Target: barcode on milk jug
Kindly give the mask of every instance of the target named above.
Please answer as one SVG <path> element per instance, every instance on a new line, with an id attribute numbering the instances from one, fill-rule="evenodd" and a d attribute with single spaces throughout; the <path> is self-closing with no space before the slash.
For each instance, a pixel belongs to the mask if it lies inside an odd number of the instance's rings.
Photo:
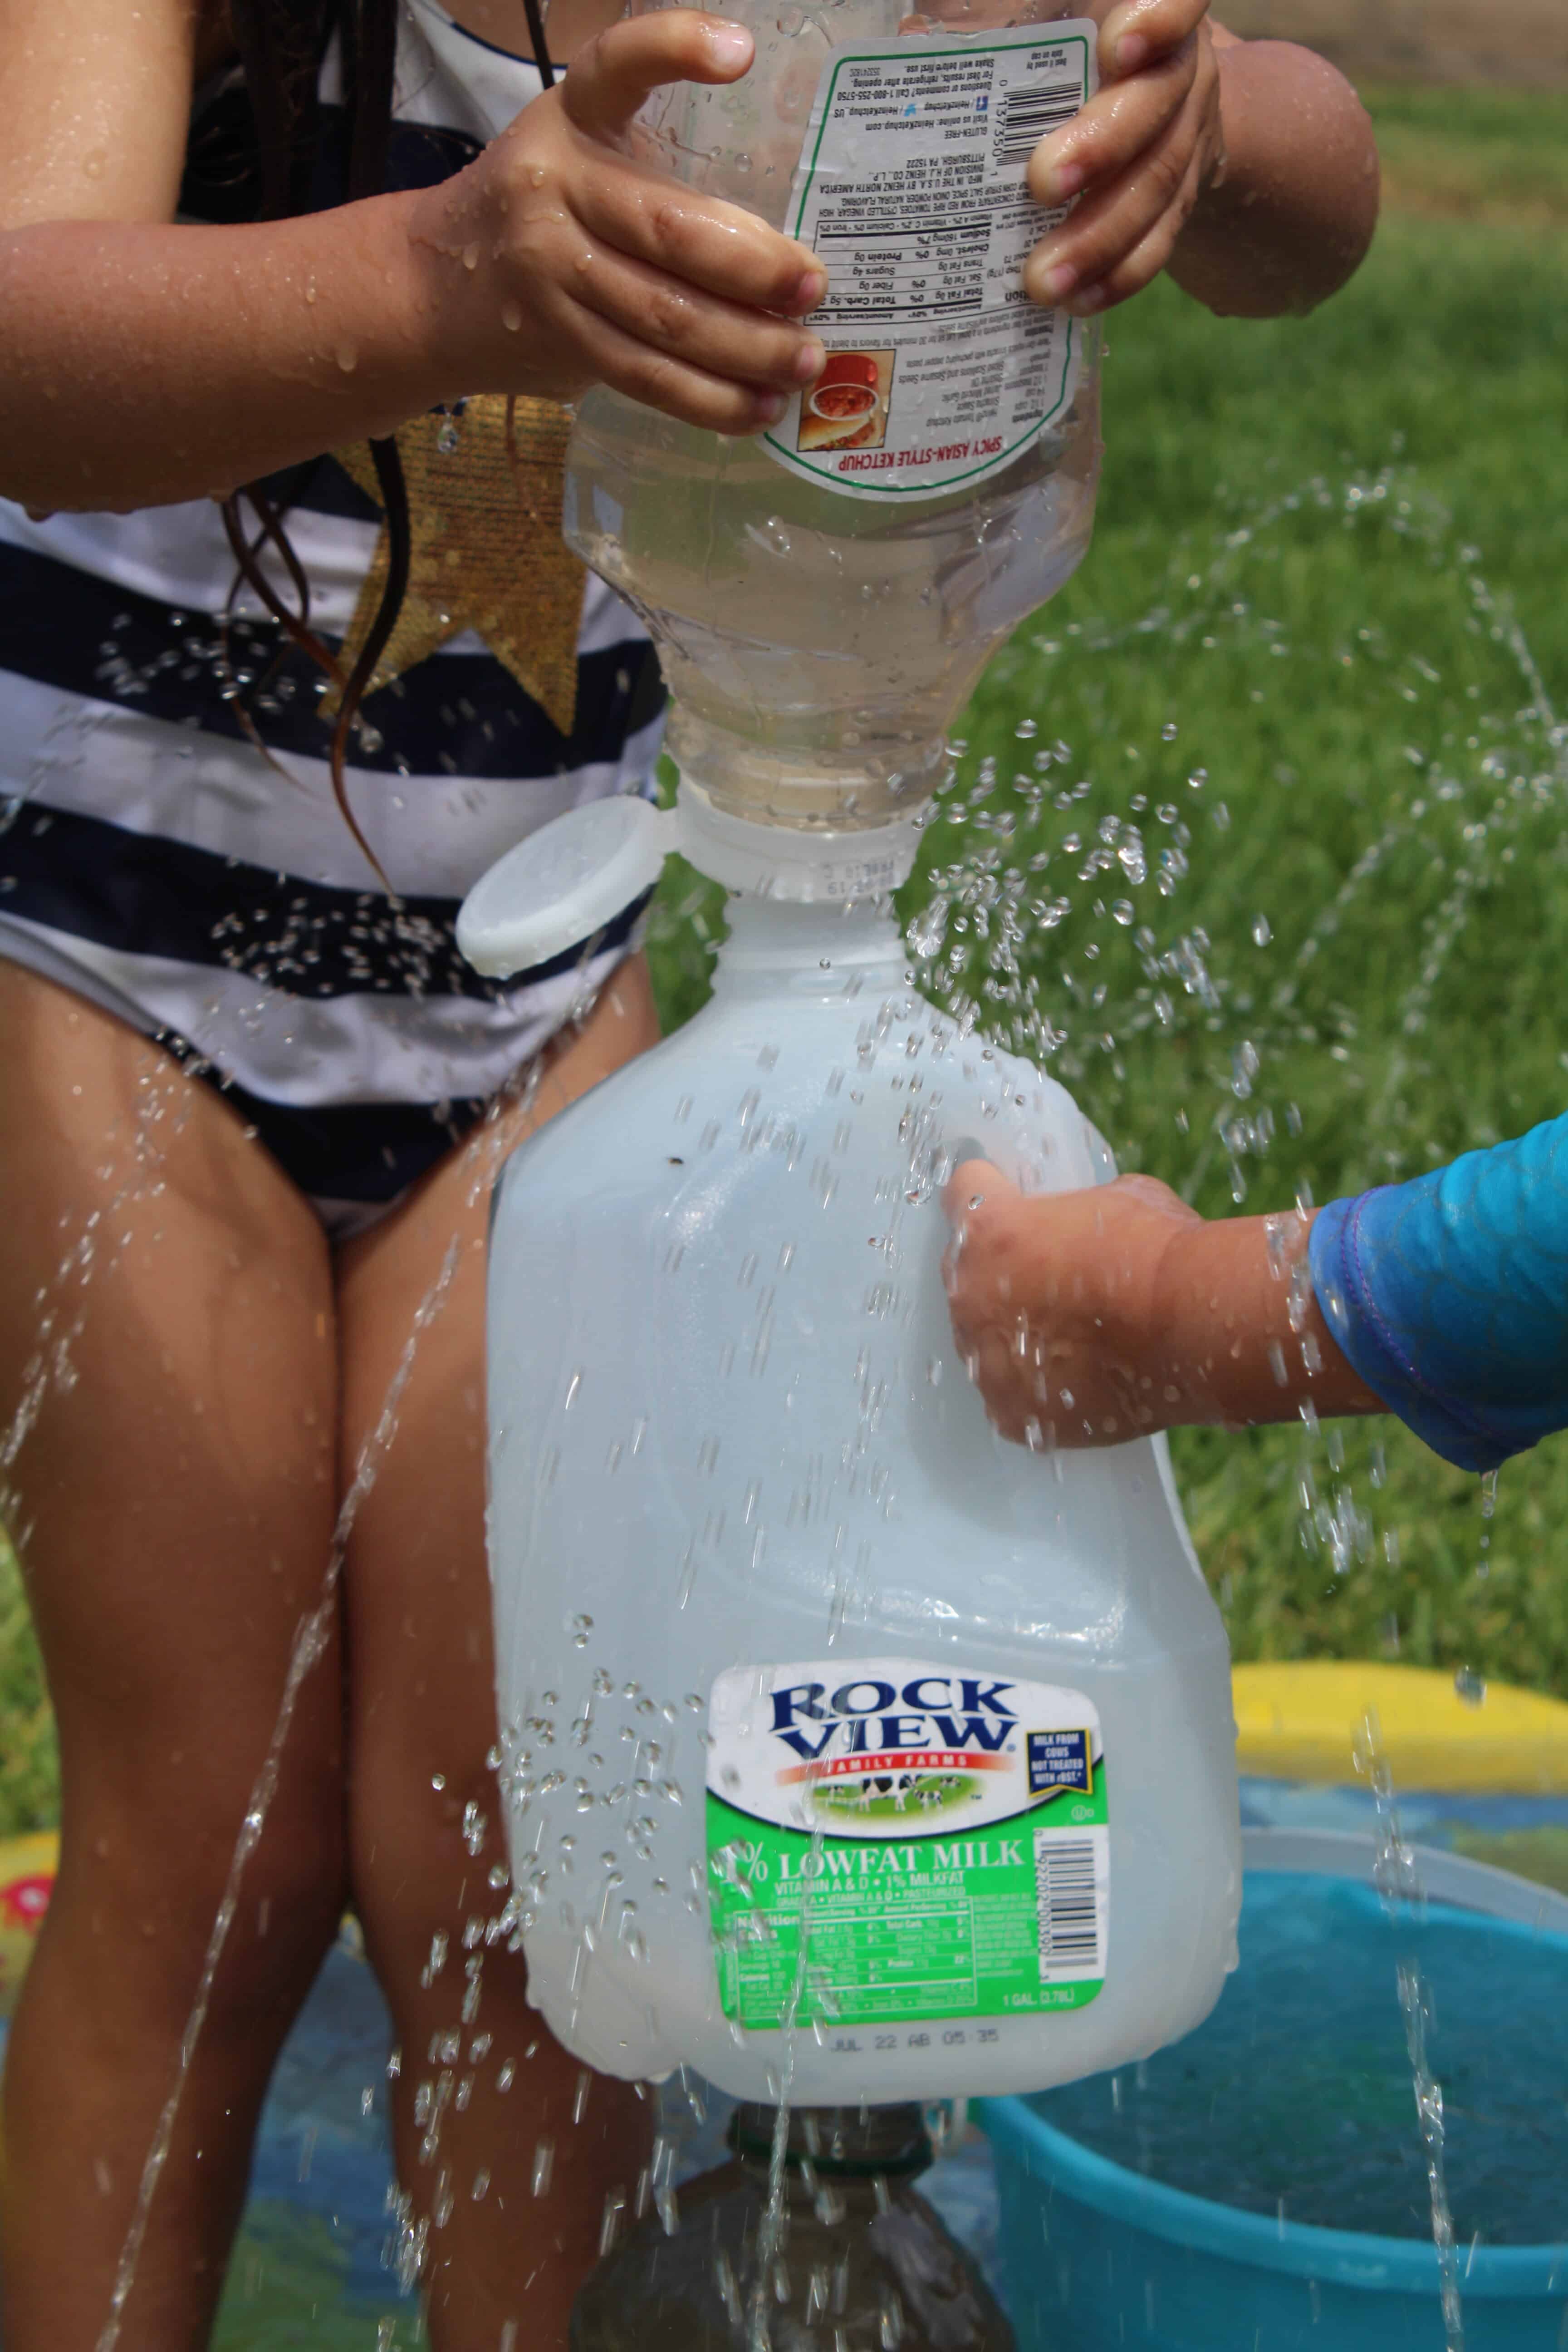
<path id="1" fill-rule="evenodd" d="M 1043 1982 L 1065 1982 L 1104 1977 L 1102 1892 L 1103 1868 L 1099 1868 L 1096 1838 L 1041 1831 L 1034 1833 L 1040 1975 Z"/>
<path id="2" fill-rule="evenodd" d="M 1083 101 L 1083 92 L 1078 81 L 1068 80 L 1036 89 L 1017 89 L 1003 94 L 994 163 L 998 167 L 1026 160 L 1037 142 L 1074 118 Z"/>

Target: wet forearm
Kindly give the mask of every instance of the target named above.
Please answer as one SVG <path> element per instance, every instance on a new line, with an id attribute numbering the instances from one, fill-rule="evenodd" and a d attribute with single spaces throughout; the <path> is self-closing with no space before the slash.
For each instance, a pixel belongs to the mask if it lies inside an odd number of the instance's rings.
<path id="1" fill-rule="evenodd" d="M 440 380 L 427 280 L 410 239 L 410 199 L 394 195 L 275 226 L 225 228 L 89 221 L 54 222 L 0 234 L 0 316 L 5 322 L 0 370 L 0 493 L 38 509 L 127 509 L 230 491 L 241 482 L 346 442 L 389 431 L 411 415 L 466 387 Z"/>
<path id="2" fill-rule="evenodd" d="M 1307 1221 L 1289 1217 L 1249 1217 L 1194 1223 L 1174 1233 L 1163 1248 L 1154 1286 L 1154 1314 L 1163 1367 L 1166 1424 L 1219 1423 L 1238 1425 L 1292 1419 L 1309 1401 L 1322 1417 L 1380 1412 L 1387 1409 L 1352 1370 L 1331 1333 L 1311 1286 L 1306 1263 Z"/>
<path id="3" fill-rule="evenodd" d="M 1185 291 L 1222 316 L 1264 317 L 1309 310 L 1339 289 L 1355 270 L 1370 244 L 1378 213 L 1379 173 L 1371 123 L 1349 82 L 1323 59 L 1288 42 L 1227 42 L 1218 52 L 1226 166 L 1197 205 L 1178 242 L 1169 269 Z"/>

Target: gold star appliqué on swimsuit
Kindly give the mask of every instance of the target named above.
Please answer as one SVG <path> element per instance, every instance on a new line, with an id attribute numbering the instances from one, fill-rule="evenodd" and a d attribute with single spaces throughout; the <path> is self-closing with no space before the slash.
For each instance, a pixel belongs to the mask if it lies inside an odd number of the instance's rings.
<path id="1" fill-rule="evenodd" d="M 473 629 L 564 736 L 574 728 L 577 682 L 576 649 L 585 569 L 562 539 L 563 487 L 571 414 L 555 403 L 519 397 L 510 425 L 506 395 L 470 397 L 455 418 L 437 412 L 409 420 L 395 436 L 408 490 L 412 537 L 409 586 L 401 613 L 366 691 L 371 695 L 466 629 Z M 389 540 L 384 527 L 342 646 L 342 667 L 349 675 L 374 623 L 386 578 Z M 358 487 L 382 504 L 368 446 L 362 444 L 332 453 Z M 333 716 L 339 700 L 335 688 L 322 701 L 323 715 Z"/>

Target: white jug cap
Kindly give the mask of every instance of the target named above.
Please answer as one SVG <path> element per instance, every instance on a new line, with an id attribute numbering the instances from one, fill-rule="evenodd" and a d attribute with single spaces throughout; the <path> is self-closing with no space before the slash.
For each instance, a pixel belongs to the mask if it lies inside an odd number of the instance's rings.
<path id="1" fill-rule="evenodd" d="M 877 826 L 856 829 L 803 828 L 740 818 L 718 808 L 702 789 L 683 776 L 677 807 L 666 813 L 632 795 L 592 801 L 561 815 L 526 837 L 486 872 L 467 897 L 458 917 L 457 941 L 466 959 L 480 972 L 501 979 L 531 969 L 589 940 L 657 880 L 668 854 L 681 851 L 699 870 L 735 891 L 787 903 L 837 903 L 887 895 L 912 871 L 920 838 L 920 809 Z"/>
<path id="2" fill-rule="evenodd" d="M 526 971 L 588 940 L 658 879 L 668 852 L 680 846 L 677 818 L 637 797 L 619 796 L 592 801 L 564 814 L 526 836 L 486 872 L 467 896 L 457 919 L 457 941 L 467 961 L 483 974 L 502 978 Z"/>

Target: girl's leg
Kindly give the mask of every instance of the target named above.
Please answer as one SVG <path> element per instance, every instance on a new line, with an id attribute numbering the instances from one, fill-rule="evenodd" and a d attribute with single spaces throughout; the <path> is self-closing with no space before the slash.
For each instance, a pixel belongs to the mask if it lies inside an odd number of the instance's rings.
<path id="1" fill-rule="evenodd" d="M 119 1022 L 12 965 L 0 971 L 0 1475 L 42 1642 L 62 1747 L 63 1818 L 60 1873 L 14 2025 L 5 2067 L 5 2338 L 7 2352 L 91 2352 L 110 2315 L 113 2283 L 251 1791 L 268 1746 L 297 1623 L 314 1601 L 327 1557 L 336 1475 L 334 1310 L 323 1238 L 305 1205 L 220 1099 Z M 124 2313 L 121 2352 L 194 2352 L 205 2343 L 246 2184 L 253 2125 L 277 2049 L 334 1929 L 342 1896 L 341 1672 L 336 1643 L 304 1685 L 265 1832 L 247 1869 Z"/>
<path id="2" fill-rule="evenodd" d="M 489 1874 L 506 1856 L 494 1777 L 485 1759 L 496 1735 L 483 1514 L 483 1281 L 488 1191 L 501 1150 L 658 1036 L 641 959 L 624 966 L 581 1034 L 555 1055 L 531 1104 L 505 1134 L 457 1152 L 401 1213 L 344 1251 L 338 1291 L 345 1375 L 344 1444 L 374 1422 L 416 1315 L 456 1236 L 459 1254 L 442 1310 L 421 1336 L 400 1412 L 400 1431 L 362 1511 L 348 1561 L 352 1877 L 372 1957 L 393 2006 L 402 2048 L 394 2114 L 401 2179 L 427 2237 L 426 2279 L 431 2330 L 440 2352 L 563 2352 L 571 2300 L 597 2252 L 606 2193 L 634 2187 L 645 2153 L 647 2111 L 630 2086 L 589 2077 L 556 2045 L 526 2001 L 524 1964 L 499 1945 L 465 1951 L 465 1926 L 494 1916 L 504 1899 Z M 468 1987 L 468 1962 L 478 1958 L 477 2014 Z"/>

